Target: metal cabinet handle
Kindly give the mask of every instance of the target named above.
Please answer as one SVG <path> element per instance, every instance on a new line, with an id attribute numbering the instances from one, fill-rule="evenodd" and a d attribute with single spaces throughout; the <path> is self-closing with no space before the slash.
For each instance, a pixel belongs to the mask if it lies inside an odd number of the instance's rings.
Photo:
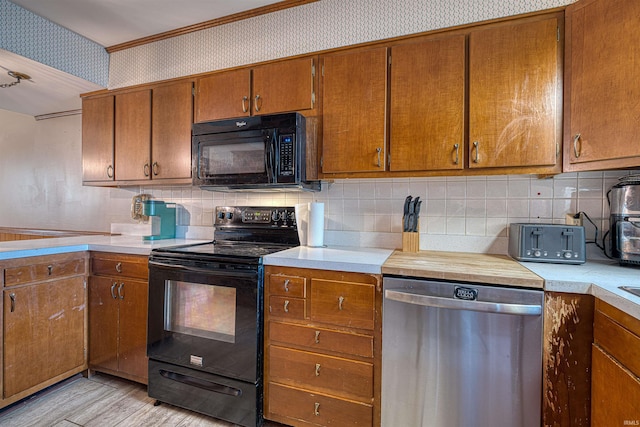
<path id="1" fill-rule="evenodd" d="M 117 282 L 113 282 L 112 286 L 111 287 L 111 295 L 113 299 L 115 299 L 117 298 L 115 294 L 115 287 L 117 286 Z"/>
<path id="2" fill-rule="evenodd" d="M 52 265 L 48 265 L 47 268 L 47 273 L 50 277 L 51 276 L 53 271 L 53 267 Z"/>
<path id="3" fill-rule="evenodd" d="M 114 169 L 112 165 L 108 165 L 106 172 L 107 172 L 107 177 L 109 178 L 113 178 L 114 176 Z"/>
<path id="4" fill-rule="evenodd" d="M 16 297 L 15 293 L 11 293 L 9 296 L 11 301 L 11 305 L 10 312 L 14 312 L 15 310 L 15 303 Z"/>
<path id="5" fill-rule="evenodd" d="M 377 167 L 381 167 L 381 147 L 377 147 L 376 149 L 377 157 Z"/>
<path id="6" fill-rule="evenodd" d="M 152 165 L 152 172 L 154 176 L 157 176 L 158 174 L 158 167 L 159 167 L 157 162 L 154 162 Z"/>
<path id="7" fill-rule="evenodd" d="M 456 164 L 456 166 L 459 162 L 459 145 L 457 142 L 455 145 L 454 143 L 455 157 L 454 164 Z"/>
<path id="8" fill-rule="evenodd" d="M 344 298 L 343 296 L 340 296 L 338 300 L 338 307 L 341 312 L 343 310 L 343 306 Z"/>
<path id="9" fill-rule="evenodd" d="M 578 150 L 578 142 L 580 141 L 581 135 L 580 133 L 577 133 L 574 137 L 573 141 L 573 145 L 574 153 L 575 158 L 579 158 L 581 154 L 580 150 Z"/>
<path id="10" fill-rule="evenodd" d="M 143 168 L 143 172 L 145 177 L 149 177 L 150 173 L 150 167 L 148 163 L 145 163 L 144 167 Z"/>
<path id="11" fill-rule="evenodd" d="M 120 300 L 124 299 L 124 294 L 122 292 L 124 285 L 125 285 L 124 282 L 121 282 L 118 288 L 118 296 Z"/>
<path id="12" fill-rule="evenodd" d="M 248 98 L 247 96 L 243 96 L 242 101 L 242 109 L 243 113 L 247 113 L 248 111 L 247 105 L 246 104 L 248 100 Z"/>
<path id="13" fill-rule="evenodd" d="M 289 311 L 288 307 L 290 302 L 289 300 L 285 300 L 284 305 L 284 312 L 286 313 L 290 312 Z"/>
<path id="14" fill-rule="evenodd" d="M 316 363 L 315 366 L 315 376 L 319 376 L 320 375 L 320 371 L 321 365 L 318 363 Z"/>
<path id="15" fill-rule="evenodd" d="M 319 413 L 319 409 L 320 403 L 316 402 L 314 404 L 314 414 L 315 416 L 319 416 L 320 415 Z"/>
<path id="16" fill-rule="evenodd" d="M 115 265 L 115 268 L 118 273 L 122 273 L 122 264 L 123 263 L 119 262 Z"/>
<path id="17" fill-rule="evenodd" d="M 314 340 L 316 344 L 319 344 L 319 339 L 320 331 L 315 331 L 315 338 Z"/>
<path id="18" fill-rule="evenodd" d="M 259 102 L 260 98 L 260 95 L 256 95 L 254 99 L 254 107 L 256 112 L 259 112 L 260 110 Z"/>
<path id="19" fill-rule="evenodd" d="M 289 286 L 290 280 L 288 279 L 287 278 L 284 282 L 284 288 L 285 292 L 289 292 Z"/>
<path id="20" fill-rule="evenodd" d="M 473 161 L 474 163 L 478 163 L 479 161 L 479 142 L 474 140 L 473 145 L 475 151 L 475 155 Z"/>

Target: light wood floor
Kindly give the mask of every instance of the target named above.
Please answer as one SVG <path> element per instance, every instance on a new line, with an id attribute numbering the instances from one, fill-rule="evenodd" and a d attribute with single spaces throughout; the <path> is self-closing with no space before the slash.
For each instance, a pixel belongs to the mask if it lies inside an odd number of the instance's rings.
<path id="1" fill-rule="evenodd" d="M 165 404 L 154 406 L 155 400 L 147 396 L 146 386 L 106 375 L 97 373 L 89 379 L 79 375 L 70 379 L 32 397 L 0 411 L 0 426 L 31 427 L 69 427 L 80 426 L 119 427 L 164 426 L 187 427 L 231 427 L 235 425 L 180 408 Z M 280 424 L 265 423 L 266 427 L 276 427 Z"/>

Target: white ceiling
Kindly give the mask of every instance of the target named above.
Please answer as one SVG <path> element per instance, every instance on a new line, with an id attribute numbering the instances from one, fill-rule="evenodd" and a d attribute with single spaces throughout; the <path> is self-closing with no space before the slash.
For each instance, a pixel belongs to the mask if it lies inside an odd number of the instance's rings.
<path id="1" fill-rule="evenodd" d="M 218 18 L 282 1 L 279 0 L 13 0 L 9 0 L 31 12 L 79 34 L 103 46 L 107 47 Z M 24 81 L 10 88 L 0 88 L 0 109 L 36 116 L 79 109 L 81 105 L 79 94 L 101 89 L 98 85 L 76 77 L 4 50 L 0 49 L 0 84 L 10 83 L 15 80 L 7 75 L 8 69 L 32 76 L 32 81 Z"/>

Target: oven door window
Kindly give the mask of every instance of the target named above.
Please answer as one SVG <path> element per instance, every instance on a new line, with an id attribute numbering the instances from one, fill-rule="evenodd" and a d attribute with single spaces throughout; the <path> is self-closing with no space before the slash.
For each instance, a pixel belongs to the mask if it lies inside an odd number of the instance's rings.
<path id="1" fill-rule="evenodd" d="M 236 337 L 236 289 L 222 286 L 199 284 L 171 280 L 167 280 L 165 288 L 165 330 L 193 336 L 231 343 L 235 343 Z"/>

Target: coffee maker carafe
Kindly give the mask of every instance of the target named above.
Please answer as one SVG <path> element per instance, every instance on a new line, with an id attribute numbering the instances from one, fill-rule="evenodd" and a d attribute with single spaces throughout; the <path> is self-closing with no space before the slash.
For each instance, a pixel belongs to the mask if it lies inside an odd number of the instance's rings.
<path id="1" fill-rule="evenodd" d="M 640 266 L 640 175 L 630 175 L 619 179 L 619 183 L 612 187 L 609 194 L 610 208 L 610 228 L 609 232 L 610 236 L 612 257 L 618 260 L 620 264 L 636 265 Z"/>

